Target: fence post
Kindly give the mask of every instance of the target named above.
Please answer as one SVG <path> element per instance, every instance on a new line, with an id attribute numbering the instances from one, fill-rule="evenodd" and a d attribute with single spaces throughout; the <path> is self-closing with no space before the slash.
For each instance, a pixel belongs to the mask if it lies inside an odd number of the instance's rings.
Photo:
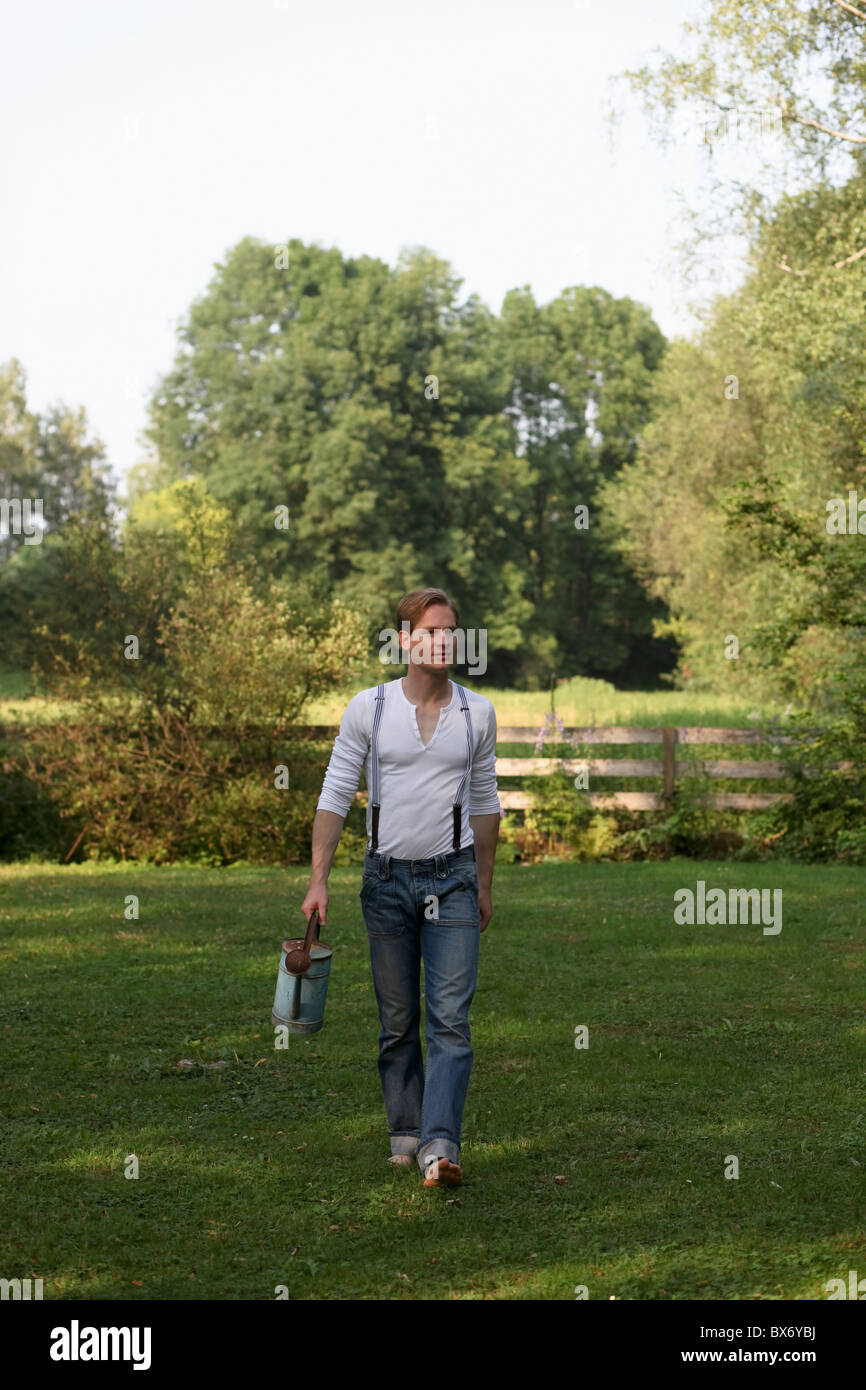
<path id="1" fill-rule="evenodd" d="M 669 802 L 673 800 L 675 789 L 675 747 L 677 740 L 677 729 L 673 727 L 663 727 L 663 751 L 664 797 Z"/>

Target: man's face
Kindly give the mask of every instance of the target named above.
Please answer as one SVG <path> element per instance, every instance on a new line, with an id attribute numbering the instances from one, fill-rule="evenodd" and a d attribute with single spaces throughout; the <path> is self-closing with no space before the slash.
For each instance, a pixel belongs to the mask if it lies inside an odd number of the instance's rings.
<path id="1" fill-rule="evenodd" d="M 401 647 L 409 652 L 409 662 L 419 670 L 427 672 L 440 672 L 454 665 L 456 644 L 447 637 L 456 628 L 456 616 L 448 605 L 435 604 L 428 607 L 419 618 L 411 633 L 400 632 Z"/>

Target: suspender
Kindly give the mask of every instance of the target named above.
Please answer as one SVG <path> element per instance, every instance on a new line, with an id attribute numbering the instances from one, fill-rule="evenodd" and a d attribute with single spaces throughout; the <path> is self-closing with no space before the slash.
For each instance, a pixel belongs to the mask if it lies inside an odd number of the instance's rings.
<path id="1" fill-rule="evenodd" d="M 377 689 L 371 735 L 371 782 L 370 795 L 372 824 L 371 829 L 371 853 L 377 853 L 380 804 L 380 781 L 378 751 L 378 736 L 384 707 L 385 693 L 384 684 L 380 684 Z M 465 690 L 454 681 L 466 723 L 467 763 L 452 805 L 453 825 L 453 850 L 459 851 L 461 838 L 462 800 L 472 769 L 472 729 L 470 712 Z"/>
<path id="2" fill-rule="evenodd" d="M 376 701 L 371 736 L 371 783 L 370 796 L 372 811 L 371 853 L 376 853 L 378 841 L 378 829 L 380 805 L 379 796 L 378 734 L 384 706 L 385 691 L 384 684 L 380 684 L 377 688 Z"/>
<path id="3" fill-rule="evenodd" d="M 454 829 L 453 838 L 453 851 L 458 851 L 460 847 L 461 833 L 462 798 L 471 772 L 472 762 L 472 729 L 470 713 L 465 691 L 462 686 L 456 685 L 467 727 L 467 764 L 464 774 L 457 791 L 452 808 Z"/>

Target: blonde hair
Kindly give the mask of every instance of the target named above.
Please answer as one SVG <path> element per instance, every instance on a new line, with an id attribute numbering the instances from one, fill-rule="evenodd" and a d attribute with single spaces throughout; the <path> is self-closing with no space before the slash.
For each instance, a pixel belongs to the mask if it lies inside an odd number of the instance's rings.
<path id="1" fill-rule="evenodd" d="M 459 612 L 456 604 L 441 588 L 427 587 L 414 590 L 404 595 L 397 607 L 398 626 L 404 621 L 409 621 L 409 632 L 413 630 L 428 607 L 438 604 L 451 607 L 455 618 L 455 626 L 459 626 Z"/>

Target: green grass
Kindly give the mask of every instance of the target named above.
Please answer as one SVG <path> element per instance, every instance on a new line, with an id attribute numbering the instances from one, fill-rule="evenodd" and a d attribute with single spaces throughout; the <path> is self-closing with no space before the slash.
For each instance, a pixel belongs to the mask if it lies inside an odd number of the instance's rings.
<path id="1" fill-rule="evenodd" d="M 748 717 L 757 713 L 770 717 L 781 712 L 781 707 L 730 694 L 666 690 L 651 692 L 619 691 L 607 682 L 576 677 L 556 687 L 555 710 L 566 726 L 585 726 L 634 725 L 638 726 L 691 725 L 710 727 L 750 727 L 755 721 Z M 494 704 L 499 726 L 532 725 L 540 727 L 550 707 L 550 690 L 533 692 L 493 688 L 481 681 L 461 678 L 458 672 L 458 679 L 469 688 L 487 696 Z M 310 703 L 307 716 L 310 723 L 333 724 L 338 722 L 354 690 L 350 690 Z"/>
<path id="2" fill-rule="evenodd" d="M 823 1299 L 826 1281 L 866 1267 L 863 1227 L 865 876 L 855 868 L 674 863 L 516 866 L 497 869 L 494 920 L 482 938 L 479 985 L 471 1013 L 475 1059 L 464 1119 L 462 1188 L 424 1190 L 417 1169 L 392 1171 L 376 1063 L 378 1026 L 355 869 L 334 870 L 327 939 L 335 948 L 324 1030 L 276 1052 L 270 1018 L 281 940 L 298 925 L 306 875 L 300 870 L 15 865 L 0 867 L 1 1027 L 4 1042 L 2 1271 L 5 1277 L 43 1277 L 46 1299 L 271 1299 L 283 1283 L 293 1299 L 565 1299 L 586 1284 L 591 1299 Z M 782 887 L 785 917 L 781 935 L 765 938 L 759 926 L 676 926 L 672 894 L 700 878 L 717 887 Z M 123 917 L 129 893 L 140 895 L 140 921 Z M 574 1048 L 574 1028 L 589 1025 L 589 1049 Z M 729 1154 L 740 1157 L 739 1180 L 723 1177 Z M 123 1178 L 128 1154 L 140 1159 L 139 1179 Z M 178 1072 L 178 1060 L 227 1064 Z"/>
<path id="3" fill-rule="evenodd" d="M 782 711 L 774 705 L 731 694 L 666 690 L 651 692 L 619 691 L 605 681 L 575 677 L 557 687 L 555 698 L 557 712 L 567 726 L 605 725 L 699 725 L 707 727 L 751 727 L 756 713 L 770 717 Z M 43 724 L 60 719 L 75 720 L 75 706 L 33 694 L 29 673 L 0 669 L 0 724 Z M 550 691 L 523 691 L 493 688 L 479 680 L 465 679 L 460 682 L 492 699 L 500 726 L 529 725 L 541 726 L 550 707 Z M 336 725 L 360 684 L 310 702 L 305 712 L 306 723 Z"/>
<path id="4" fill-rule="evenodd" d="M 30 672 L 8 667 L 0 663 L 0 724 L 16 724 L 27 725 L 48 723 L 61 719 L 74 719 L 75 707 L 66 702 L 35 695 L 33 678 Z"/>

